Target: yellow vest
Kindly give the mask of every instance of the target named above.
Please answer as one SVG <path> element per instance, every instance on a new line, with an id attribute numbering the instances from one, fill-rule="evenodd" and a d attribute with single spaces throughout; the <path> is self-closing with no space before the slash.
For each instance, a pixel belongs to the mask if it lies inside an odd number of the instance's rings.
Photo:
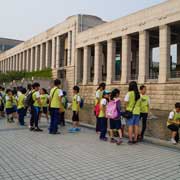
<path id="1" fill-rule="evenodd" d="M 77 100 L 77 99 L 79 95 L 77 94 L 73 96 L 72 107 L 72 111 L 76 111 L 80 110 L 79 104 Z"/>
<path id="2" fill-rule="evenodd" d="M 97 117 L 101 118 L 105 117 L 105 111 L 106 105 L 105 108 L 103 104 L 102 106 L 101 103 L 102 99 L 101 98 L 100 105 L 100 109 L 99 116 Z"/>
<path id="3" fill-rule="evenodd" d="M 13 107 L 13 97 L 14 96 L 10 97 L 7 95 L 9 98 L 7 101 L 6 99 L 5 108 L 9 108 L 8 109 Z"/>
<path id="4" fill-rule="evenodd" d="M 55 87 L 51 89 L 50 94 L 51 100 L 50 107 L 53 108 L 62 108 L 62 104 L 59 99 L 59 88 Z"/>
<path id="5" fill-rule="evenodd" d="M 48 102 L 47 104 L 48 98 L 48 94 L 44 94 L 40 95 L 41 102 L 41 106 L 44 107 L 48 107 Z"/>
<path id="6" fill-rule="evenodd" d="M 142 99 L 137 100 L 137 103 L 135 100 L 135 95 L 134 91 L 130 91 L 128 92 L 129 96 L 129 102 L 128 102 L 126 110 L 132 112 L 133 109 L 133 114 L 136 115 L 140 115 L 141 100 Z"/>
<path id="7" fill-rule="evenodd" d="M 168 126 L 173 124 L 177 125 L 180 125 L 180 113 L 177 113 L 175 109 L 173 112 L 174 112 L 174 116 L 173 120 L 169 119 L 168 118 L 167 125 Z"/>
<path id="8" fill-rule="evenodd" d="M 37 99 L 36 94 L 36 93 L 37 92 L 33 91 L 32 97 L 34 101 L 34 102 L 33 106 L 37 107 L 41 107 L 40 106 Z"/>
<path id="9" fill-rule="evenodd" d="M 25 96 L 26 95 L 22 94 L 18 97 L 18 107 L 16 108 L 20 109 L 25 107 L 24 104 Z"/>
<path id="10" fill-rule="evenodd" d="M 145 95 L 141 95 L 141 110 L 140 108 L 141 113 L 148 113 L 149 109 L 149 96 Z"/>
<path id="11" fill-rule="evenodd" d="M 99 101 L 100 102 L 103 96 L 103 92 L 105 91 L 98 90 L 95 92 L 98 92 L 100 96 Z M 98 101 L 97 97 L 95 100 L 95 105 L 97 105 Z"/>

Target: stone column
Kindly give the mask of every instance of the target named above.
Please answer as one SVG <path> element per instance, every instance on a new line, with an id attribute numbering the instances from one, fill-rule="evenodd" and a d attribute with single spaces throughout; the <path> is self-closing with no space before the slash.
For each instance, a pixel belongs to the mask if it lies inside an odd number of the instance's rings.
<path id="1" fill-rule="evenodd" d="M 102 47 L 101 43 L 96 43 L 95 46 L 95 55 L 94 70 L 94 85 L 98 85 L 101 80 L 102 82 Z"/>
<path id="2" fill-rule="evenodd" d="M 16 69 L 16 55 L 14 55 L 13 58 L 13 71 L 17 70 Z"/>
<path id="3" fill-rule="evenodd" d="M 84 54 L 83 58 L 84 56 L 83 69 L 83 85 L 87 85 L 90 79 L 90 50 L 88 46 L 87 46 L 85 47 L 84 48 Z"/>
<path id="4" fill-rule="evenodd" d="M 50 67 L 50 51 L 49 53 L 50 49 L 50 44 L 48 40 L 46 43 L 46 48 L 45 61 L 45 67 L 48 68 Z"/>
<path id="5" fill-rule="evenodd" d="M 158 78 L 159 83 L 165 83 L 168 79 L 170 76 L 170 45 L 171 41 L 170 34 L 170 27 L 167 25 L 163 25 L 161 26 L 160 27 L 160 56 L 159 73 L 159 80 Z"/>
<path id="6" fill-rule="evenodd" d="M 110 39 L 109 41 L 108 39 L 107 46 L 107 78 L 106 82 L 107 84 L 111 84 L 112 82 L 115 78 L 115 62 L 116 48 L 116 44 L 115 40 Z"/>
<path id="7" fill-rule="evenodd" d="M 19 54 L 17 54 L 16 57 L 16 71 L 19 71 Z"/>
<path id="8" fill-rule="evenodd" d="M 29 49 L 27 49 L 26 54 L 26 60 L 25 71 L 29 71 L 30 67 L 30 53 Z"/>
<path id="9" fill-rule="evenodd" d="M 142 83 L 141 84 L 145 83 L 146 79 L 150 78 L 149 77 L 149 32 L 147 31 L 141 31 L 139 34 L 139 70 L 138 83 Z"/>
<path id="10" fill-rule="evenodd" d="M 45 63 L 44 58 L 44 48 L 42 43 L 40 46 L 40 70 L 42 70 L 44 66 Z"/>
<path id="11" fill-rule="evenodd" d="M 60 37 L 58 36 L 56 40 L 56 66 L 55 64 L 56 68 L 57 69 L 58 69 L 60 65 Z"/>
<path id="12" fill-rule="evenodd" d="M 40 45 L 36 46 L 35 51 L 35 71 L 39 70 L 40 68 L 40 46 L 38 46 Z"/>
<path id="13" fill-rule="evenodd" d="M 51 68 L 54 69 L 55 68 L 56 54 L 56 41 L 55 36 L 52 40 L 52 55 L 51 62 L 52 60 L 51 64 Z"/>
<path id="14" fill-rule="evenodd" d="M 25 71 L 26 65 L 26 51 L 23 51 L 22 58 L 22 70 Z"/>
<path id="15" fill-rule="evenodd" d="M 126 35 L 122 37 L 122 67 L 121 82 L 122 84 L 126 84 L 128 81 L 130 77 L 130 65 L 131 61 L 130 63 L 131 59 L 131 40 L 130 36 Z"/>
<path id="16" fill-rule="evenodd" d="M 30 65 L 30 71 L 32 72 L 34 69 L 34 48 L 32 46 L 31 50 L 31 54 Z"/>
<path id="17" fill-rule="evenodd" d="M 68 55 L 67 60 L 68 60 L 67 65 L 70 66 L 71 64 L 71 59 L 72 45 L 72 33 L 70 30 L 68 33 L 68 53 L 67 57 Z"/>

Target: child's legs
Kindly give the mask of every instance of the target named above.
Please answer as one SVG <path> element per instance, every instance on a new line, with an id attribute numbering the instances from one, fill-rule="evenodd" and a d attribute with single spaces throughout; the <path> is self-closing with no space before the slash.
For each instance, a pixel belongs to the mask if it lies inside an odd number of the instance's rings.
<path id="1" fill-rule="evenodd" d="M 38 128 L 39 116 L 40 108 L 38 107 L 34 107 L 34 115 L 35 127 Z"/>
<path id="2" fill-rule="evenodd" d="M 115 129 L 115 124 L 114 126 L 115 122 L 114 121 L 116 120 L 110 119 L 110 131 L 109 129 L 110 134 L 110 138 L 113 138 L 114 136 L 113 130 Z"/>
<path id="3" fill-rule="evenodd" d="M 79 126 L 79 116 L 78 112 L 74 111 L 73 110 L 73 115 L 72 119 L 73 123 L 73 128 L 75 128 Z"/>
<path id="4" fill-rule="evenodd" d="M 140 116 L 138 115 L 133 115 L 133 119 L 134 133 L 134 140 L 137 141 L 137 139 L 139 131 L 139 122 Z"/>
<path id="5" fill-rule="evenodd" d="M 175 139 L 177 143 L 179 140 L 179 134 L 178 130 L 179 132 L 179 127 L 177 125 L 173 124 L 172 124 L 168 126 L 168 130 L 169 129 L 172 131 L 171 138 Z"/>
<path id="6" fill-rule="evenodd" d="M 132 141 L 133 131 L 134 122 L 133 121 L 133 117 L 131 117 L 131 118 L 127 120 L 128 129 L 128 133 L 129 141 Z"/>
<path id="7" fill-rule="evenodd" d="M 96 132 L 100 132 L 100 123 L 98 119 L 98 117 L 96 117 Z"/>
<path id="8" fill-rule="evenodd" d="M 106 137 L 107 129 L 107 119 L 105 118 L 100 118 L 101 120 L 100 119 L 101 123 L 101 132 L 100 137 L 101 139 Z"/>
<path id="9" fill-rule="evenodd" d="M 147 125 L 147 121 L 148 113 L 141 113 L 140 118 L 142 118 L 142 127 L 141 136 L 143 139 L 144 135 Z"/>

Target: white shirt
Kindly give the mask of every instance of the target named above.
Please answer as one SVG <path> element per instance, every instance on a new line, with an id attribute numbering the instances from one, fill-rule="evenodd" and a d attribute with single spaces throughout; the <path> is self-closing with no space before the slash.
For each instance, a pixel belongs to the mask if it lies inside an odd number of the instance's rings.
<path id="1" fill-rule="evenodd" d="M 63 92 L 60 88 L 58 93 L 59 95 L 59 97 L 61 97 L 63 96 Z"/>
<path id="2" fill-rule="evenodd" d="M 127 93 L 124 99 L 125 102 L 129 102 L 129 97 L 130 99 L 129 93 Z"/>
<path id="3" fill-rule="evenodd" d="M 78 94 L 77 97 L 77 102 L 81 102 L 81 98 Z"/>
<path id="4" fill-rule="evenodd" d="M 40 92 L 38 91 L 36 91 L 35 94 L 36 99 L 39 98 L 40 98 Z"/>
<path id="5" fill-rule="evenodd" d="M 175 112 L 173 111 L 171 111 L 169 115 L 168 119 L 173 120 L 174 118 Z"/>
<path id="6" fill-rule="evenodd" d="M 99 99 L 100 99 L 100 91 L 96 91 L 96 98 Z"/>
<path id="7" fill-rule="evenodd" d="M 107 106 L 107 100 L 104 98 L 103 98 L 100 103 L 100 104 L 105 106 L 106 104 Z"/>

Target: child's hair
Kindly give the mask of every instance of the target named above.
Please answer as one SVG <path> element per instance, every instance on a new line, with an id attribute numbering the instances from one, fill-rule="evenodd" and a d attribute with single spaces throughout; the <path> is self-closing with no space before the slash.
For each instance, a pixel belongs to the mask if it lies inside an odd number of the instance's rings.
<path id="1" fill-rule="evenodd" d="M 59 79 L 55 79 L 57 80 L 54 80 L 54 85 L 57 86 L 61 85 L 61 81 Z"/>
<path id="2" fill-rule="evenodd" d="M 7 89 L 6 92 L 7 95 L 10 91 L 11 92 L 13 91 L 11 89 Z"/>
<path id="3" fill-rule="evenodd" d="M 111 100 L 112 100 L 118 95 L 116 94 L 120 94 L 120 90 L 118 89 L 114 89 L 111 93 Z"/>
<path id="4" fill-rule="evenodd" d="M 35 84 L 34 82 L 32 86 L 34 90 L 36 87 L 40 87 L 40 84 L 38 82 L 35 82 Z"/>
<path id="5" fill-rule="evenodd" d="M 74 90 L 78 93 L 79 93 L 80 89 L 78 86 L 74 86 L 73 89 Z"/>
<path id="6" fill-rule="evenodd" d="M 178 102 L 175 104 L 175 108 L 180 108 L 180 102 Z"/>
<path id="7" fill-rule="evenodd" d="M 43 94 L 48 94 L 47 90 L 44 88 L 42 88 L 42 91 L 45 93 Z"/>
<path id="8" fill-rule="evenodd" d="M 139 98 L 140 100 L 140 95 L 137 84 L 135 81 L 131 81 L 133 82 L 130 82 L 129 87 L 129 91 L 134 91 L 135 95 L 135 100 L 136 102 Z"/>
<path id="9" fill-rule="evenodd" d="M 26 94 L 26 89 L 25 88 L 21 88 L 20 90 L 22 94 Z"/>
<path id="10" fill-rule="evenodd" d="M 142 90 L 147 87 L 145 85 L 141 85 L 140 88 L 140 90 Z"/>
<path id="11" fill-rule="evenodd" d="M 106 86 L 106 83 L 100 83 L 98 88 L 96 89 L 98 90 L 102 87 L 104 90 Z"/>
<path id="12" fill-rule="evenodd" d="M 27 87 L 28 90 L 31 90 L 32 89 L 32 85 L 30 84 L 28 84 Z"/>

